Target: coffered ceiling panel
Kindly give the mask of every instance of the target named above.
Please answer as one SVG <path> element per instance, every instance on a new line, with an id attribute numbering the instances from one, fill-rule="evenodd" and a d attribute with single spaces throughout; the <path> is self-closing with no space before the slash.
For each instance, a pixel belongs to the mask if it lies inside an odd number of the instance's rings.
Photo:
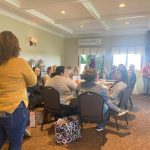
<path id="1" fill-rule="evenodd" d="M 99 12 L 102 16 L 113 15 L 128 14 L 135 13 L 133 14 L 137 13 L 150 12 L 150 0 L 92 0 L 92 2 L 95 6 Z M 121 8 L 119 8 L 119 5 L 122 4 L 122 3 L 126 5 L 125 7 Z"/>
<path id="2" fill-rule="evenodd" d="M 144 18 L 139 18 L 133 19 L 135 18 L 130 19 L 132 18 L 128 19 L 119 19 L 115 18 L 109 19 L 111 18 L 107 19 L 104 19 L 105 22 L 108 26 L 109 27 L 111 28 L 109 29 L 114 28 L 124 28 L 135 27 L 133 26 L 137 27 L 140 26 L 138 27 L 143 26 L 148 26 L 149 22 L 149 21 L 148 17 L 146 20 L 146 17 L 142 17 Z"/>
<path id="3" fill-rule="evenodd" d="M 103 26 L 98 23 L 97 21 L 93 20 L 88 20 L 86 21 L 80 21 L 75 23 L 71 23 L 65 24 L 66 27 L 74 29 L 74 31 L 81 30 L 93 30 L 93 26 L 95 30 L 98 29 L 103 29 Z"/>
<path id="4" fill-rule="evenodd" d="M 55 33 L 64 36 L 85 36 L 85 37 L 98 35 L 129 34 L 142 33 L 146 33 L 146 31 L 150 29 L 150 0 L 0 0 L 0 13 L 9 15 L 14 18 L 32 23 L 38 27 L 47 31 Z"/>
<path id="5" fill-rule="evenodd" d="M 47 6 L 36 9 L 38 11 L 51 18 L 55 20 L 70 19 L 77 19 L 91 17 L 90 13 L 85 9 L 81 3 L 61 3 L 61 5 L 58 3 L 54 4 L 48 4 Z M 61 11 L 65 11 L 67 13 L 65 14 L 61 14 Z"/>

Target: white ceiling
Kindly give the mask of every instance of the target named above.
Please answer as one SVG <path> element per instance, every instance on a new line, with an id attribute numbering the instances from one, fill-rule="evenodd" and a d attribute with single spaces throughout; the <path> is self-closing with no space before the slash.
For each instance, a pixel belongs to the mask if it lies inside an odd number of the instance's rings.
<path id="1" fill-rule="evenodd" d="M 89 36 L 107 35 L 134 34 L 140 34 L 145 32 L 150 29 L 150 0 L 0 0 L 0 12 L 4 14 L 10 15 L 18 19 L 30 22 L 38 27 L 47 31 L 52 32 L 65 37 L 80 36 L 88 37 Z M 123 3 L 128 6 L 123 8 L 119 8 L 119 4 Z M 67 13 L 63 15 L 59 12 L 63 10 Z"/>

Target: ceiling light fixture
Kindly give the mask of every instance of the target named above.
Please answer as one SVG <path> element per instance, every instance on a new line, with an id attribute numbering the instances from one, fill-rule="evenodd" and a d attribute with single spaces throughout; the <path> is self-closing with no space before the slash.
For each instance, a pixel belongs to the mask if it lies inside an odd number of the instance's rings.
<path id="1" fill-rule="evenodd" d="M 122 3 L 118 5 L 120 6 L 118 7 L 123 8 L 127 6 L 127 5 L 123 3 Z"/>
<path id="2" fill-rule="evenodd" d="M 64 15 L 65 14 L 67 13 L 63 10 L 59 12 Z"/>
<path id="3" fill-rule="evenodd" d="M 54 26 L 59 28 L 59 29 L 63 30 L 72 34 L 74 32 L 72 30 L 60 24 L 56 24 L 54 20 L 46 16 L 38 11 L 37 11 L 33 9 L 28 9 L 30 10 L 25 10 L 26 12 L 34 16 L 35 17 L 36 17 L 45 21 L 48 23 L 49 23 Z"/>
<path id="4" fill-rule="evenodd" d="M 128 21 L 125 22 L 126 26 L 127 25 L 131 23 Z"/>
<path id="5" fill-rule="evenodd" d="M 84 28 L 84 25 L 80 25 L 80 28 Z"/>

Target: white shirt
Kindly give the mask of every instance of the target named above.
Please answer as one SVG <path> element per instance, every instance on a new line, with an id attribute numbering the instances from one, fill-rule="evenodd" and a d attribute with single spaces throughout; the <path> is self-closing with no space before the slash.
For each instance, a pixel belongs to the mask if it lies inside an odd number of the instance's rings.
<path id="1" fill-rule="evenodd" d="M 112 93 L 110 95 L 111 98 L 116 99 L 118 98 L 120 91 L 126 88 L 127 86 L 127 84 L 122 81 L 119 82 L 114 85 L 112 89 Z"/>
<path id="2" fill-rule="evenodd" d="M 45 84 L 45 87 L 48 86 L 55 88 L 59 93 L 60 95 L 60 104 L 67 105 L 69 104 L 68 100 L 66 103 L 65 98 L 66 97 L 67 97 L 72 94 L 70 93 L 75 90 L 77 86 L 76 86 L 75 82 L 72 82 L 74 81 L 70 79 L 63 76 L 57 75 L 56 76 L 52 78 L 47 80 Z"/>

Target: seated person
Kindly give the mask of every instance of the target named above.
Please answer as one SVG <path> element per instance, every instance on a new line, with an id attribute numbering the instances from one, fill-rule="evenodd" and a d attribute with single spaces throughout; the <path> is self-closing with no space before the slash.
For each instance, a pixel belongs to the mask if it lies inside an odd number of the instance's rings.
<path id="1" fill-rule="evenodd" d="M 47 79 L 51 78 L 52 68 L 51 66 L 47 68 L 47 72 L 43 77 L 43 82 L 45 86 L 46 80 L 49 80 Z"/>
<path id="2" fill-rule="evenodd" d="M 108 108 L 116 112 L 117 114 L 118 112 L 118 116 L 124 115 L 124 114 L 128 112 L 128 111 L 123 110 L 118 107 L 115 105 L 108 99 L 107 90 L 106 88 L 102 88 L 104 87 L 95 83 L 95 82 L 98 77 L 97 71 L 95 69 L 91 68 L 87 70 L 86 70 L 83 75 L 83 77 L 85 81 L 80 83 L 78 86 L 76 91 L 77 95 L 79 95 L 84 92 L 88 92 L 88 91 L 97 93 L 103 97 L 104 99 L 104 111 L 103 109 L 104 119 L 106 114 L 107 114 Z M 96 130 L 99 131 L 103 130 L 105 124 L 105 120 L 104 123 L 100 124 L 98 124 L 97 128 L 96 126 Z"/>
<path id="3" fill-rule="evenodd" d="M 117 68 L 117 66 L 113 65 L 111 68 L 111 72 L 109 74 L 109 80 L 116 80 Z"/>
<path id="4" fill-rule="evenodd" d="M 76 84 L 71 79 L 66 77 L 65 74 L 65 67 L 63 66 L 58 66 L 56 69 L 55 76 L 46 82 L 45 87 L 49 86 L 54 88 L 59 92 L 60 96 L 60 103 L 62 106 L 62 108 L 70 109 L 71 111 L 71 107 L 74 107 L 72 103 L 68 100 L 68 97 L 72 95 L 71 91 L 72 92 L 75 91 L 76 87 Z"/>
<path id="5" fill-rule="evenodd" d="M 99 79 L 108 79 L 107 73 L 106 72 L 106 68 L 103 66 L 100 73 L 99 74 Z"/>
<path id="6" fill-rule="evenodd" d="M 135 67 L 132 63 L 129 67 L 128 75 L 129 81 L 129 87 L 133 89 L 136 82 L 136 76 L 135 71 Z"/>
<path id="7" fill-rule="evenodd" d="M 128 75 L 126 67 L 123 65 L 119 65 L 122 67 L 118 67 L 117 71 L 116 82 L 110 90 L 109 96 L 110 100 L 111 98 L 115 104 L 118 105 L 120 101 L 120 97 L 119 96 L 121 95 L 119 95 L 121 91 L 125 89 L 128 85 Z"/>
<path id="8" fill-rule="evenodd" d="M 42 79 L 40 75 L 40 69 L 37 67 L 33 67 L 33 70 L 37 77 L 37 84 L 35 86 L 27 88 L 27 90 L 29 94 L 29 107 L 36 108 L 34 107 L 42 105 L 43 101 L 41 92 L 40 87 L 43 86 L 42 81 Z"/>
<path id="9" fill-rule="evenodd" d="M 79 68 L 77 64 L 75 67 L 74 65 L 73 72 L 73 76 L 79 76 L 80 75 L 79 70 Z"/>
<path id="10" fill-rule="evenodd" d="M 96 69 L 96 62 L 94 58 L 93 57 L 90 61 L 89 66 L 89 68 L 93 68 Z"/>
<path id="11" fill-rule="evenodd" d="M 65 76 L 68 78 L 72 79 L 73 75 L 73 68 L 71 66 L 67 66 L 65 69 Z"/>

